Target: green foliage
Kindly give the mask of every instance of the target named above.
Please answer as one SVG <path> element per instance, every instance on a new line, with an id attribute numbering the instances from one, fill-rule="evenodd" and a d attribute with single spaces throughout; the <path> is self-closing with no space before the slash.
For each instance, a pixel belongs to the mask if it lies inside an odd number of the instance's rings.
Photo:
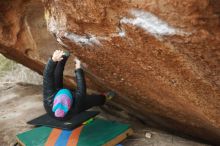
<path id="1" fill-rule="evenodd" d="M 13 61 L 8 59 L 2 55 L 0 53 L 0 69 L 1 73 L 3 71 L 12 71 L 15 67 L 16 63 Z"/>

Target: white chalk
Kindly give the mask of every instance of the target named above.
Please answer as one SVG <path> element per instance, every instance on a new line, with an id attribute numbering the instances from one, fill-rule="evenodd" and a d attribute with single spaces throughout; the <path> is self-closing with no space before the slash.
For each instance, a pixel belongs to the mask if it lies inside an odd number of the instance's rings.
<path id="1" fill-rule="evenodd" d="M 72 33 L 66 32 L 64 33 L 64 37 L 65 37 L 70 40 L 78 44 L 79 45 L 88 45 L 92 46 L 95 45 L 99 45 L 101 44 L 99 40 L 94 36 L 93 35 L 87 36 L 83 36 Z"/>
<path id="2" fill-rule="evenodd" d="M 50 17 L 47 23 L 47 27 L 49 31 L 53 33 L 57 33 L 57 23 L 53 17 Z"/>
<path id="3" fill-rule="evenodd" d="M 125 37 L 126 36 L 126 32 L 124 30 L 120 30 L 122 31 L 119 31 L 118 35 L 121 37 Z"/>
<path id="4" fill-rule="evenodd" d="M 155 36 L 155 37 L 164 36 L 179 34 L 180 34 L 184 33 L 182 31 L 171 26 L 166 22 L 160 19 L 156 16 L 153 14 L 149 12 L 146 12 L 142 10 L 133 9 L 129 12 L 136 18 L 127 18 L 125 17 L 119 22 L 127 24 L 131 24 L 135 26 L 137 26 L 141 28 Z"/>

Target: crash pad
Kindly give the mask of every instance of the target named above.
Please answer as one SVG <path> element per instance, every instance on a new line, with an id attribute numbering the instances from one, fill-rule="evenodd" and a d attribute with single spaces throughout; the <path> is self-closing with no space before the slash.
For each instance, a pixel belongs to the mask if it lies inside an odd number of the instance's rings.
<path id="1" fill-rule="evenodd" d="M 129 125 L 113 121 L 105 120 L 96 118 L 93 121 L 86 125 L 82 125 L 78 127 L 73 130 L 63 130 L 55 128 L 52 128 L 44 126 L 38 127 L 26 132 L 17 135 L 17 139 L 19 144 L 23 146 L 62 146 L 102 146 L 100 145 L 110 146 L 115 145 L 119 143 L 127 137 L 127 136 L 132 134 L 132 130 L 129 126 Z"/>
<path id="2" fill-rule="evenodd" d="M 51 117 L 47 114 L 45 114 L 32 120 L 27 122 L 29 124 L 37 126 L 46 126 L 54 128 L 58 128 L 62 129 L 71 130 L 82 124 L 84 122 L 93 117 L 94 117 L 100 113 L 97 111 L 85 111 L 76 115 L 72 118 L 66 121 L 63 121 L 57 120 Z"/>

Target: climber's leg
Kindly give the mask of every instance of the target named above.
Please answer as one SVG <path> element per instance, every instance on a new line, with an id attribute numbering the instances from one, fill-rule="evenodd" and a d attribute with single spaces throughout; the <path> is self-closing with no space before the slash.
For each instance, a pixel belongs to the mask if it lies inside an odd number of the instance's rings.
<path id="1" fill-rule="evenodd" d="M 105 95 L 91 94 L 92 95 L 87 95 L 84 101 L 84 102 L 79 110 L 80 110 L 80 112 L 84 111 L 94 106 L 100 106 L 104 105 L 105 101 L 106 101 L 106 97 Z"/>

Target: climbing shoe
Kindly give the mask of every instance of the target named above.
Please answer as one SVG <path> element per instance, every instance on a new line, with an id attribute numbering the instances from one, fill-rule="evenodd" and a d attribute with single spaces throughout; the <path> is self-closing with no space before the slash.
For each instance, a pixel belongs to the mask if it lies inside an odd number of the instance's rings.
<path id="1" fill-rule="evenodd" d="M 110 92 L 105 93 L 106 100 L 110 100 L 117 95 L 116 94 L 116 93 L 112 91 L 108 91 Z"/>

